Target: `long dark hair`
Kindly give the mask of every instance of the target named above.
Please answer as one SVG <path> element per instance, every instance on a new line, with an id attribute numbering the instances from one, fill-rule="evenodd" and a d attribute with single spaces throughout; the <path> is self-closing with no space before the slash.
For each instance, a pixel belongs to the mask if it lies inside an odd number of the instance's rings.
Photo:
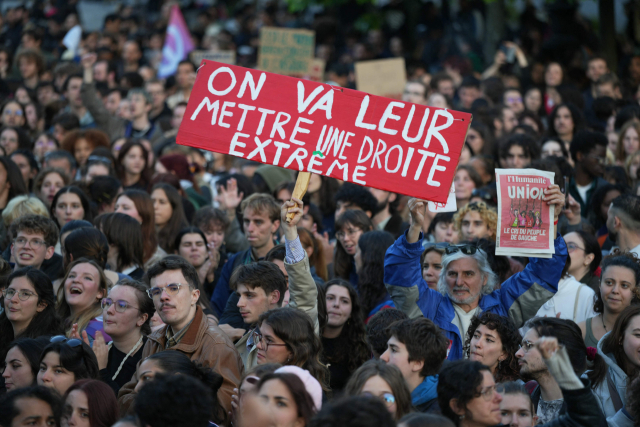
<path id="1" fill-rule="evenodd" d="M 112 389 L 104 382 L 94 379 L 82 379 L 74 383 L 66 392 L 63 401 L 65 403 L 70 393 L 75 390 L 81 391 L 85 394 L 88 405 L 88 416 L 91 427 L 109 427 L 118 421 L 118 403 Z M 63 411 L 63 417 L 68 416 L 65 409 Z"/>
<path id="2" fill-rule="evenodd" d="M 61 320 L 56 313 L 55 304 L 55 297 L 52 283 L 48 276 L 38 269 L 31 267 L 26 267 L 17 270 L 11 273 L 6 280 L 7 288 L 10 286 L 13 280 L 22 277 L 26 277 L 33 287 L 38 299 L 38 304 L 45 303 L 47 307 L 41 312 L 37 313 L 29 323 L 27 327 L 19 338 L 34 338 L 44 335 L 52 335 L 61 333 L 63 329 Z M 7 317 L 6 309 L 0 316 L 0 356 L 4 357 L 8 349 L 9 343 L 15 339 L 12 325 L 10 321 Z"/>
<path id="3" fill-rule="evenodd" d="M 144 254 L 143 259 L 145 264 L 153 255 L 157 249 L 158 243 L 155 225 L 155 215 L 152 201 L 149 194 L 140 190 L 128 190 L 121 193 L 117 196 L 116 203 L 118 198 L 125 196 L 132 200 L 141 219 L 142 219 L 141 228 L 143 239 Z"/>
<path id="4" fill-rule="evenodd" d="M 617 364 L 627 375 L 630 382 L 640 374 L 640 369 L 633 363 L 629 359 L 625 352 L 622 344 L 625 337 L 626 329 L 633 318 L 640 315 L 640 305 L 633 305 L 624 309 L 617 318 L 612 330 L 607 336 L 603 338 L 601 347 L 604 354 L 613 354 Z"/>
<path id="5" fill-rule="evenodd" d="M 334 215 L 336 208 L 335 195 L 340 188 L 340 185 L 336 179 L 320 175 L 321 185 L 318 191 L 320 203 L 318 207 L 322 213 L 322 215 L 326 217 Z M 304 202 L 307 206 L 308 203 Z"/>
<path id="6" fill-rule="evenodd" d="M 157 231 L 159 245 L 168 253 L 172 251 L 176 236 L 181 229 L 188 226 L 183 209 L 182 199 L 178 191 L 171 185 L 164 183 L 158 183 L 152 187 L 151 195 L 157 189 L 164 192 L 172 208 L 172 214 L 168 222 Z"/>
<path id="7" fill-rule="evenodd" d="M 74 185 L 70 185 L 60 189 L 56 194 L 53 199 L 50 208 L 50 215 L 51 219 L 55 221 L 60 229 L 65 224 L 59 224 L 57 219 L 55 216 L 55 210 L 59 197 L 64 194 L 72 193 L 78 196 L 81 202 L 84 212 L 84 220 L 91 222 L 93 219 L 93 215 L 90 204 L 89 200 L 83 191 L 78 187 Z"/>
<path id="8" fill-rule="evenodd" d="M 117 161 L 117 169 L 118 177 L 124 184 L 125 173 L 123 161 L 127 153 L 134 147 L 138 147 L 142 150 L 145 166 L 141 173 L 139 184 L 146 189 L 149 185 L 151 178 L 151 174 L 150 165 L 148 164 L 149 152 L 140 141 L 133 139 L 127 139 L 119 151 Z"/>
<path id="9" fill-rule="evenodd" d="M 348 225 L 360 228 L 364 233 L 373 230 L 373 225 L 370 219 L 363 210 L 347 210 L 336 220 L 335 229 L 337 231 Z M 334 255 L 334 266 L 335 276 L 347 280 L 349 280 L 353 265 L 353 256 L 347 253 L 340 242 L 337 243 Z"/>
<path id="10" fill-rule="evenodd" d="M 590 206 L 588 208 L 587 217 L 594 226 L 595 230 L 598 230 L 606 224 L 606 218 L 603 217 L 600 208 L 607 194 L 611 191 L 618 191 L 621 195 L 627 193 L 627 187 L 619 184 L 605 184 L 595 190 L 592 197 Z"/>
<path id="11" fill-rule="evenodd" d="M 611 254 L 603 259 L 601 266 L 602 275 L 603 277 L 607 268 L 614 266 L 624 267 L 630 270 L 634 273 L 635 281 L 635 287 L 633 290 L 634 295 L 630 305 L 639 304 L 640 302 L 640 261 L 634 253 L 628 252 L 621 252 L 617 249 L 614 249 Z M 594 311 L 597 313 L 604 313 L 604 302 L 603 302 L 600 289 L 595 293 L 594 306 Z"/>
<path id="12" fill-rule="evenodd" d="M 91 227 L 84 227 L 73 230 L 64 240 L 65 266 L 72 262 L 72 259 L 77 259 L 83 257 L 95 260 L 104 270 L 106 266 L 109 249 L 109 243 L 105 235 L 98 229 Z"/>
<path id="13" fill-rule="evenodd" d="M 143 238 L 140 224 L 133 218 L 125 214 L 119 213 L 110 213 L 98 216 L 95 220 L 95 225 L 103 232 L 107 239 L 108 244 L 116 246 L 118 250 L 118 264 L 109 268 L 120 271 L 127 267 L 134 265 L 134 266 L 143 267 Z"/>
<path id="14" fill-rule="evenodd" d="M 525 328 L 534 328 L 539 336 L 556 337 L 559 343 L 565 347 L 576 375 L 581 376 L 587 369 L 587 348 L 582 337 L 582 332 L 576 323 L 567 319 L 559 319 L 552 317 L 535 317 L 525 323 Z M 586 374 L 591 383 L 593 390 L 601 383 L 605 376 L 607 368 L 607 364 L 601 355 L 596 354 L 589 371 Z"/>
<path id="15" fill-rule="evenodd" d="M 162 351 L 149 356 L 144 360 L 153 360 L 168 374 L 174 375 L 176 374 L 185 375 L 196 378 L 206 386 L 210 388 L 214 403 L 212 406 L 212 413 L 213 419 L 216 423 L 223 424 L 226 419 L 226 414 L 223 407 L 220 404 L 217 397 L 217 393 L 223 382 L 223 377 L 212 369 L 204 366 L 197 362 L 190 360 L 188 356 L 178 351 Z"/>
<path id="16" fill-rule="evenodd" d="M 358 287 L 365 317 L 368 317 L 373 309 L 383 300 L 388 296 L 384 282 L 384 259 L 387 249 L 393 244 L 395 239 L 390 233 L 383 231 L 370 231 L 362 234 L 358 242 L 361 253 L 362 266 L 358 274 Z"/>
<path id="17" fill-rule="evenodd" d="M 6 353 L 8 353 L 12 348 L 17 347 L 28 362 L 32 371 L 33 379 L 33 385 L 36 385 L 37 381 L 37 376 L 40 366 L 39 367 L 40 356 L 43 350 L 49 343 L 49 338 L 47 337 L 42 336 L 35 338 L 19 338 L 11 342 L 8 347 Z M 5 356 L 3 356 L 0 363 L 4 363 Z"/>
<path id="18" fill-rule="evenodd" d="M 593 254 L 594 258 L 589 267 L 589 273 L 594 274 L 600 265 L 602 260 L 602 252 L 599 244 L 597 240 L 594 235 L 583 230 L 577 230 L 573 232 L 575 232 L 581 239 L 583 241 L 584 251 L 586 255 Z M 582 278 L 575 278 L 579 280 Z"/>
<path id="19" fill-rule="evenodd" d="M 342 279 L 333 279 L 325 284 L 323 287 L 325 295 L 331 286 L 340 286 L 348 290 L 352 308 L 350 317 L 344 326 L 337 340 L 336 353 L 331 355 L 323 352 L 323 361 L 328 364 L 333 363 L 346 363 L 350 373 L 355 371 L 361 365 L 365 362 L 370 359 L 370 350 L 366 338 L 366 330 L 364 322 L 364 317 L 358 295 L 354 287 L 348 282 Z"/>
<path id="20" fill-rule="evenodd" d="M 16 164 L 8 157 L 4 156 L 0 156 L 0 163 L 5 169 L 7 175 L 6 180 L 10 185 L 8 197 L 7 202 L 15 197 L 28 194 L 28 190 L 24 181 L 20 170 Z"/>
<path id="21" fill-rule="evenodd" d="M 464 346 L 465 357 L 469 358 L 470 354 L 470 344 L 476 330 L 481 324 L 492 330 L 497 332 L 502 344 L 502 349 L 507 356 L 505 360 L 498 364 L 494 377 L 496 382 L 502 382 L 513 381 L 519 379 L 519 368 L 517 359 L 515 355 L 519 348 L 522 338 L 518 330 L 509 318 L 490 312 L 483 312 L 478 316 L 474 316 L 471 320 Z"/>
<path id="22" fill-rule="evenodd" d="M 569 110 L 572 117 L 573 125 L 574 123 L 573 135 L 574 135 L 585 127 L 585 120 L 583 115 L 581 111 L 572 103 L 568 102 L 569 103 L 563 103 L 558 105 L 554 108 L 549 116 L 548 123 L 549 123 L 548 136 L 559 136 L 557 132 L 554 127 L 554 122 L 560 108 L 565 107 Z"/>
<path id="23" fill-rule="evenodd" d="M 271 326 L 276 336 L 284 341 L 288 349 L 292 352 L 292 357 L 288 364 L 297 366 L 304 369 L 308 370 L 313 377 L 317 379 L 325 391 L 328 391 L 329 377 L 329 373 L 327 367 L 322 364 L 319 359 L 322 352 L 322 344 L 320 338 L 315 334 L 313 322 L 310 317 L 305 313 L 297 309 L 289 307 L 280 308 L 269 310 L 260 316 L 258 323 L 260 326 L 264 322 Z"/>

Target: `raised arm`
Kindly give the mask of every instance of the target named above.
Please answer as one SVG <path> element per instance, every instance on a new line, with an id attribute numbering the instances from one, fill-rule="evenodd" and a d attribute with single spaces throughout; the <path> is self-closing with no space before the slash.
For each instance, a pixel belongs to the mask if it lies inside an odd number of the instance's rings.
<path id="1" fill-rule="evenodd" d="M 423 316 L 431 318 L 435 315 L 437 305 L 442 297 L 439 293 L 429 289 L 421 274 L 420 257 L 423 251 L 421 226 L 426 211 L 427 201 L 412 198 L 409 202 L 411 214 L 411 224 L 407 232 L 398 238 L 385 254 L 384 275 L 385 285 L 397 308 L 406 313 L 409 317 L 413 318 Z"/>
<path id="2" fill-rule="evenodd" d="M 283 204 L 281 210 L 281 226 L 284 232 L 286 253 L 285 262 L 285 268 L 288 274 L 288 280 L 290 296 L 290 306 L 301 310 L 308 314 L 314 323 L 314 331 L 319 335 L 319 329 L 317 295 L 317 287 L 311 273 L 309 262 L 306 252 L 302 246 L 297 231 L 297 225 L 302 217 L 304 205 L 300 199 L 293 198 L 292 201 L 288 201 Z M 294 216 L 289 223 L 286 220 L 287 213 L 294 213 Z"/>

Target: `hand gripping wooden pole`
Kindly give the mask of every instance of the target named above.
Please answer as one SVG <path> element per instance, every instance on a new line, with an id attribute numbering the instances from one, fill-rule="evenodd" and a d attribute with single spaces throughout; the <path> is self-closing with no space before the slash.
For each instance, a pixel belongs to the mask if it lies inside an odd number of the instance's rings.
<path id="1" fill-rule="evenodd" d="M 292 194 L 292 198 L 296 198 L 301 200 L 307 191 L 310 180 L 311 174 L 310 172 L 300 172 L 297 177 L 296 183 Z M 286 218 L 287 223 L 290 223 L 295 215 L 294 213 L 287 213 Z M 298 207 L 296 203 L 296 207 Z"/>

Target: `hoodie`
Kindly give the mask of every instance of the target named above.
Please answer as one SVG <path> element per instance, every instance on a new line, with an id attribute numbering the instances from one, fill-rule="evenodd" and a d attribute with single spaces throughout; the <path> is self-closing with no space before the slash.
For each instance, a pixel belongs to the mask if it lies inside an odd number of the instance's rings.
<path id="1" fill-rule="evenodd" d="M 602 345 L 605 339 L 611 332 L 607 332 L 599 342 L 597 346 L 598 353 L 602 356 L 607 364 L 607 370 L 613 382 L 623 404 L 624 406 L 626 403 L 628 375 L 618 366 L 613 354 L 605 354 L 602 350 Z M 606 378 L 593 390 L 598 399 L 601 409 L 607 418 L 612 417 L 616 414 L 613 402 L 610 396 Z"/>
<path id="2" fill-rule="evenodd" d="M 411 394 L 412 404 L 417 411 L 422 412 L 440 414 L 440 409 L 437 400 L 437 395 L 438 375 L 426 377 L 423 382 L 414 389 Z"/>

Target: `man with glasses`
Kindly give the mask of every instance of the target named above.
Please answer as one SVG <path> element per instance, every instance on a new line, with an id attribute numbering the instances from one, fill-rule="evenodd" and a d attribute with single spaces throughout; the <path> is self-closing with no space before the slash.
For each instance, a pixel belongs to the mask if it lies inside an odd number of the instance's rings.
<path id="1" fill-rule="evenodd" d="M 45 261 L 51 259 L 54 255 L 55 248 L 58 238 L 58 229 L 55 223 L 50 219 L 40 215 L 30 214 L 21 217 L 11 224 L 9 232 L 13 239 L 11 245 L 11 254 L 14 260 L 14 270 L 29 266 L 40 269 Z M 58 256 L 58 269 L 61 269 L 61 257 Z"/>
<path id="2" fill-rule="evenodd" d="M 607 137 L 602 133 L 586 131 L 579 131 L 574 136 L 571 142 L 570 149 L 571 157 L 575 164 L 575 172 L 569 183 L 569 193 L 580 205 L 583 217 L 589 212 L 593 194 L 602 186 L 609 183 L 601 177 L 604 175 L 604 163 L 606 159 L 606 149 L 608 142 Z"/>
<path id="3" fill-rule="evenodd" d="M 217 326 L 209 323 L 199 303 L 200 293 L 198 289 L 199 277 L 196 269 L 180 256 L 170 255 L 152 265 L 147 272 L 146 279 L 149 286 L 148 294 L 153 300 L 157 313 L 166 325 L 149 335 L 142 354 L 142 360 L 151 355 L 169 349 L 182 352 L 192 360 L 212 369 L 223 377 L 223 383 L 218 392 L 218 398 L 226 413 L 231 410 L 231 397 L 234 388 L 239 387 L 243 363 L 232 342 Z M 136 396 L 134 389 L 138 380 L 135 374 L 131 381 L 122 387 L 119 393 L 119 401 L 121 409 L 128 410 Z"/>
<path id="4" fill-rule="evenodd" d="M 518 327 L 535 315 L 541 306 L 557 292 L 557 288 L 568 254 L 564 240 L 557 233 L 557 219 L 564 203 L 564 196 L 557 185 L 551 185 L 545 190 L 544 199 L 549 205 L 555 205 L 555 254 L 550 258 L 532 258 L 524 271 L 517 273 L 505 281 L 498 290 L 494 290 L 497 283 L 497 276 L 491 269 L 486 252 L 472 243 L 448 246 L 442 259 L 442 269 L 436 290 L 429 289 L 421 274 L 420 257 L 423 249 L 421 228 L 426 212 L 427 201 L 412 198 L 409 202 L 412 222 L 409 230 L 388 249 L 385 257 L 384 278 L 387 289 L 397 308 L 401 309 L 411 318 L 423 316 L 430 319 L 440 327 L 451 342 L 448 358 L 454 360 L 462 358 L 464 341 L 473 315 L 486 311 L 510 317 Z"/>
<path id="5" fill-rule="evenodd" d="M 426 412 L 441 413 L 437 401 L 437 395 L 438 373 L 446 357 L 450 343 L 440 329 L 429 319 L 420 317 L 415 319 L 406 319 L 395 322 L 388 329 L 390 336 L 387 345 L 387 349 L 379 358 L 384 361 L 399 368 L 411 393 L 412 405 L 418 412 Z"/>

